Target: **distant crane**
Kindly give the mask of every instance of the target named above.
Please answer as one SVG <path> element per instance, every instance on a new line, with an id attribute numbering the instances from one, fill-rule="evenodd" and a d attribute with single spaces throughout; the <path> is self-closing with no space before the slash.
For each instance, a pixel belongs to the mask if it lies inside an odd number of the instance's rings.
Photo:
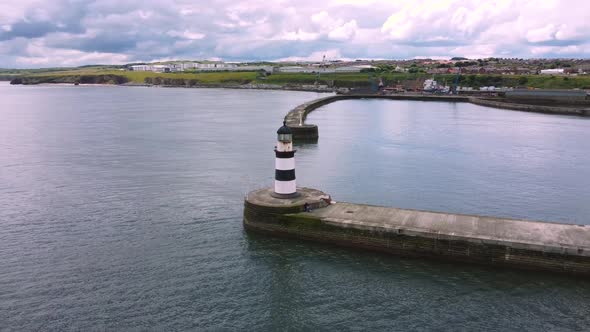
<path id="1" fill-rule="evenodd" d="M 320 73 L 323 67 L 324 69 L 326 66 L 325 61 L 326 63 L 326 56 L 324 53 L 322 60 L 322 61 L 317 72 L 316 76 L 316 80 L 315 85 L 317 86 L 319 84 L 320 78 Z"/>
<path id="2" fill-rule="evenodd" d="M 458 93 L 458 84 L 460 77 L 461 73 L 461 69 L 459 66 L 458 69 L 457 74 L 454 79 L 453 85 L 451 88 L 450 93 L 454 95 L 457 95 Z"/>
<path id="3" fill-rule="evenodd" d="M 368 80 L 370 87 L 370 92 L 374 93 L 374 92 L 378 91 L 378 87 L 376 79 L 375 73 L 371 71 L 369 71 L 368 74 Z"/>

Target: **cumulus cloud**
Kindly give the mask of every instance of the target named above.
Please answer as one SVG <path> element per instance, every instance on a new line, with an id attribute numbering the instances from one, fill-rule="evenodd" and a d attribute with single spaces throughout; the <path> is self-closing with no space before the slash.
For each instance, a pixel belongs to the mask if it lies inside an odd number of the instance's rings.
<path id="1" fill-rule="evenodd" d="M 319 1 L 299 0 L 262 1 L 210 0 L 206 4 L 191 0 L 20 0 L 0 2 L 0 67 L 26 67 L 76 65 L 95 63 L 119 63 L 165 59 L 197 59 L 216 58 L 227 60 L 317 59 L 327 53 L 334 58 L 390 58 L 474 56 L 532 57 L 588 57 L 590 53 L 590 21 L 586 17 L 590 9 L 590 2 L 583 0 L 499 0 L 481 1 L 459 0 L 370 0 L 366 1 L 336 0 Z"/>
<path id="2" fill-rule="evenodd" d="M 296 31 L 283 32 L 278 35 L 277 35 L 272 39 L 279 40 L 302 41 L 311 41 L 316 40 L 321 36 L 317 33 L 310 32 L 306 32 L 300 29 Z"/>
<path id="3" fill-rule="evenodd" d="M 322 35 L 331 40 L 344 41 L 348 41 L 355 37 L 358 27 L 356 20 L 354 19 L 347 21 L 341 18 L 335 18 L 326 11 L 322 11 L 311 16 L 311 20 L 313 23 L 315 29 Z"/>
<path id="4" fill-rule="evenodd" d="M 194 40 L 203 39 L 205 36 L 205 34 L 197 32 L 186 30 L 182 31 L 182 32 L 175 30 L 171 30 L 167 32 L 168 35 L 172 37 L 178 37 L 186 39 Z"/>
<path id="5" fill-rule="evenodd" d="M 496 24 L 500 24 L 507 20 L 514 20 L 519 13 L 510 8 L 510 1 L 482 2 L 445 0 L 435 1 L 419 0 L 410 2 L 402 6 L 387 19 L 381 29 L 391 40 L 406 44 L 464 44 L 473 42 L 481 32 L 487 29 L 493 29 Z"/>

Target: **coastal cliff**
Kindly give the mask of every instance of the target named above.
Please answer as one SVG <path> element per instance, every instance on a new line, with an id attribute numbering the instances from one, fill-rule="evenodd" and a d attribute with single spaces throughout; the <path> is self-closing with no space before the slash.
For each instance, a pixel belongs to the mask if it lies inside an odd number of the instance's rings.
<path id="1" fill-rule="evenodd" d="M 130 81 L 127 77 L 119 75 L 106 74 L 104 75 L 59 75 L 37 76 L 22 76 L 14 78 L 9 83 L 15 85 L 21 84 L 24 85 L 29 85 L 50 83 L 93 84 L 123 84 Z"/>

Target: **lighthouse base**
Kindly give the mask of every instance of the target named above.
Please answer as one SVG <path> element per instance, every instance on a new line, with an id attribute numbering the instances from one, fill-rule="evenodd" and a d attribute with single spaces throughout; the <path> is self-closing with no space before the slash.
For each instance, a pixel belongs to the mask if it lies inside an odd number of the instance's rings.
<path id="1" fill-rule="evenodd" d="M 295 196 L 289 198 L 282 195 L 276 198 L 273 188 L 265 188 L 253 191 L 247 194 L 245 202 L 245 214 L 249 214 L 253 212 L 260 212 L 260 216 L 256 213 L 252 215 L 252 220 L 257 220 L 254 215 L 265 218 L 271 215 L 277 215 L 304 212 L 305 203 L 311 209 L 318 209 L 329 205 L 326 200 L 329 196 L 321 191 L 315 189 L 303 187 L 298 187 Z"/>
<path id="2" fill-rule="evenodd" d="M 278 199 L 290 199 L 298 197 L 302 195 L 298 192 L 296 192 L 288 194 L 283 194 L 277 193 L 273 191 L 273 192 L 270 193 L 271 196 Z"/>

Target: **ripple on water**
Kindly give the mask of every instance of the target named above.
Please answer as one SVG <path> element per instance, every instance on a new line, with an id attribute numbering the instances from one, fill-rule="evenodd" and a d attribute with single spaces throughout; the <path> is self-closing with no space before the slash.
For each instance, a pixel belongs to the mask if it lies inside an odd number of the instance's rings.
<path id="1" fill-rule="evenodd" d="M 240 224 L 244 192 L 273 183 L 275 133 L 286 111 L 318 94 L 273 91 L 260 91 L 49 86 L 19 87 L 0 84 L 3 105 L 0 131 L 0 161 L 0 325 L 6 330 L 118 330 L 141 329 L 170 330 L 310 330 L 326 328 L 342 330 L 582 330 L 590 325 L 590 283 L 565 277 L 400 258 L 315 244 L 246 234 Z M 581 222 L 589 215 L 588 198 L 588 120 L 495 110 L 467 104 L 353 101 L 330 104 L 310 115 L 310 122 L 320 125 L 320 144 L 298 146 L 298 183 L 328 191 L 337 200 L 446 211 Z"/>

